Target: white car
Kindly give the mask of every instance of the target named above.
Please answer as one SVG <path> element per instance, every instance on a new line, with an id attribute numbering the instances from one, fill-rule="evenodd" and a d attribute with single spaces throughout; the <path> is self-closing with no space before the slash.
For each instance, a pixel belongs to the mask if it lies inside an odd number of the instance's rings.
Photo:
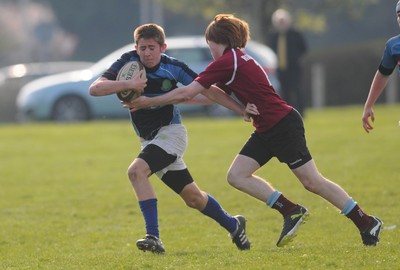
<path id="1" fill-rule="evenodd" d="M 107 68 L 125 52 L 135 49 L 133 44 L 129 44 L 111 53 L 89 68 L 75 71 L 62 73 L 41 78 L 26 84 L 21 90 L 17 98 L 18 119 L 23 121 L 30 120 L 78 121 L 94 119 L 127 118 L 128 114 L 127 110 L 122 107 L 116 95 L 97 97 L 90 96 L 88 89 L 92 82 L 98 78 Z M 171 37 L 167 38 L 167 54 L 184 62 L 196 72 L 201 72 L 213 59 L 203 36 L 187 36 L 185 37 Z M 251 40 L 245 50 L 258 61 L 266 71 L 272 83 L 279 88 L 278 82 L 275 72 L 277 61 L 275 53 L 268 47 L 262 44 L 252 41 Z M 218 105 L 202 106 L 186 105 L 180 104 L 179 107 L 184 115 L 187 112 L 201 112 L 213 116 L 218 116 L 231 114 L 228 110 Z"/>
<path id="2" fill-rule="evenodd" d="M 65 61 L 61 62 L 48 62 L 20 63 L 0 68 L 0 122 L 15 122 L 17 110 L 16 105 L 16 99 L 21 88 L 23 86 L 29 82 L 39 78 L 64 72 L 91 67 L 95 63 L 89 62 L 82 62 Z"/>

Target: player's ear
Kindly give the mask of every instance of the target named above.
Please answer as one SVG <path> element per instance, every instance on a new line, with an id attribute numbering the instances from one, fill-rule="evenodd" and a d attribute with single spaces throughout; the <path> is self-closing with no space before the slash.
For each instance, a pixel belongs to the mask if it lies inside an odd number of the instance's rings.
<path id="1" fill-rule="evenodd" d="M 165 52 L 167 48 L 167 44 L 163 44 L 161 47 L 161 53 L 164 53 Z"/>

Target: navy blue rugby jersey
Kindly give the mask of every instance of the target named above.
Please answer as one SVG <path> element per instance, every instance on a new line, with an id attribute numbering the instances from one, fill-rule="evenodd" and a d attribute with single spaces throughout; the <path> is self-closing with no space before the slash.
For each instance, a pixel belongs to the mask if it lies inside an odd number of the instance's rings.
<path id="1" fill-rule="evenodd" d="M 197 73 L 192 70 L 184 63 L 176 59 L 162 53 L 160 62 L 158 65 L 152 68 L 145 68 L 148 81 L 145 89 L 143 95 L 149 97 L 162 95 L 178 87 L 178 83 L 184 85 L 188 85 L 197 77 Z M 130 114 L 131 121 L 137 135 L 147 140 L 150 140 L 154 138 L 161 127 L 171 124 L 177 124 L 181 123 L 181 115 L 178 108 L 174 105 L 163 105 L 139 110 Z M 118 73 L 124 64 L 130 61 L 140 61 L 139 55 L 137 54 L 136 49 L 123 54 L 117 61 L 112 64 L 108 70 L 104 72 L 102 76 L 110 80 L 115 80 Z"/>
<path id="2" fill-rule="evenodd" d="M 389 39 L 386 44 L 384 52 L 379 66 L 379 70 L 383 75 L 387 75 L 387 76 L 391 74 L 397 65 L 398 66 L 400 63 L 400 35 L 399 35 Z"/>

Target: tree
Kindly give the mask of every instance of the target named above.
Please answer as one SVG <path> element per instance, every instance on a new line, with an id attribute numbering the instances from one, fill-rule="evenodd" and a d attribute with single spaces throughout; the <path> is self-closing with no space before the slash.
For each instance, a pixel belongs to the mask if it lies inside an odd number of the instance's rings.
<path id="1" fill-rule="evenodd" d="M 6 1 L 0 4 L 0 12 L 2 15 L 0 18 L 0 33 L 3 37 L 0 42 L 0 61 L 5 65 L 17 62 L 57 61 L 67 59 L 73 52 L 76 44 L 74 36 L 64 31 L 59 26 L 55 17 L 52 9 L 45 5 L 32 2 L 25 0 L 16 1 Z"/>
<path id="2" fill-rule="evenodd" d="M 323 46 L 327 43 L 331 44 L 334 36 L 334 42 L 345 41 L 346 39 L 335 35 L 350 35 L 347 39 L 351 41 L 351 35 L 355 38 L 358 34 L 374 32 L 382 35 L 392 31 L 392 22 L 386 13 L 394 11 L 394 5 L 391 1 L 375 0 L 348 0 L 344 1 L 330 0 L 205 0 L 198 1 L 191 0 L 152 0 L 163 5 L 163 25 L 168 35 L 197 34 L 202 34 L 210 20 L 218 13 L 233 13 L 249 22 L 251 28 L 252 39 L 264 42 L 271 28 L 271 13 L 281 7 L 288 9 L 293 15 L 296 26 L 306 33 L 312 40 L 313 45 Z M 116 1 L 102 0 L 50 0 L 1 0 L 0 5 L 15 5 L 19 3 L 40 4 L 50 9 L 54 14 L 54 23 L 59 31 L 73 35 L 79 43 L 76 50 L 71 59 L 87 60 L 94 61 L 113 50 L 132 41 L 132 31 L 143 21 L 140 3 L 149 0 L 120 0 Z M 1 24 L 0 29 L 3 38 L 0 42 L 0 61 L 11 56 L 8 50 L 17 48 L 18 37 L 14 36 L 24 32 L 10 31 L 10 26 Z M 379 6 L 384 13 L 375 16 L 384 23 L 374 20 L 366 20 L 359 24 L 364 17 L 366 10 L 374 6 Z M 16 14 L 14 18 L 7 19 L 11 12 L 1 12 L 0 21 L 15 25 L 22 14 Z M 45 25 L 43 25 L 37 29 L 39 35 L 48 34 Z M 347 34 L 345 30 L 351 30 L 343 23 L 349 23 L 349 26 L 357 25 L 356 30 L 352 29 L 353 33 Z M 22 18 L 30 19 L 34 16 L 22 16 Z M 35 31 L 28 31 L 31 35 Z M 22 48 L 22 52 L 28 51 Z M 18 52 L 17 57 L 22 55 Z M 381 26 L 386 23 L 386 27 Z"/>

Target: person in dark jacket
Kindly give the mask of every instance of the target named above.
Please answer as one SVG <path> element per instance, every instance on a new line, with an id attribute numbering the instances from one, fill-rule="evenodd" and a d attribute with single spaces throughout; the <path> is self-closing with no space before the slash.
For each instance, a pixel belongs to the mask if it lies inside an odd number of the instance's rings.
<path id="1" fill-rule="evenodd" d="M 302 59 L 307 51 L 307 45 L 302 33 L 295 29 L 292 25 L 292 21 L 290 13 L 283 9 L 277 9 L 272 16 L 272 23 L 275 30 L 269 36 L 267 43 L 276 53 L 278 58 L 278 76 L 281 85 L 280 94 L 284 100 L 297 109 L 303 117 L 304 116 L 305 104 L 301 83 L 302 75 Z"/>

